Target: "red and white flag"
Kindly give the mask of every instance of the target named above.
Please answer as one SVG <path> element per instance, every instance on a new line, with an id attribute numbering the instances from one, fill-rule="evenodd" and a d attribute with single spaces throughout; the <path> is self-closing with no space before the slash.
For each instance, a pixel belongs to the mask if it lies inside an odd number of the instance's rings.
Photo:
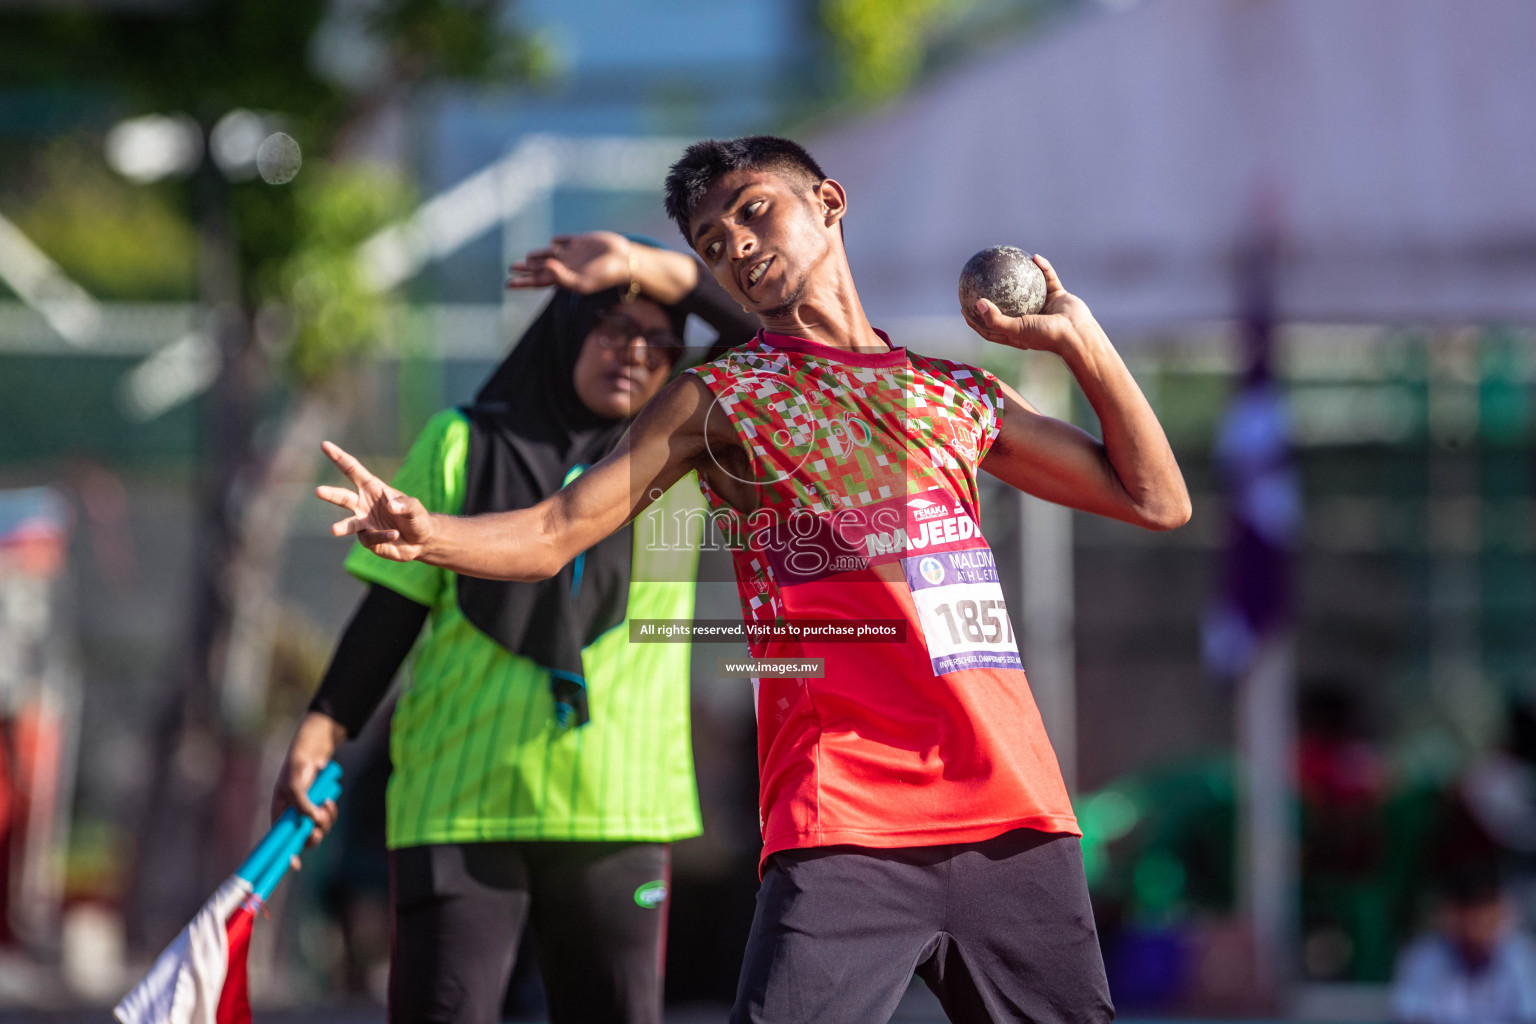
<path id="1" fill-rule="evenodd" d="M 252 923 L 259 900 L 253 895 L 251 882 L 236 875 L 227 880 L 157 960 L 148 974 L 115 1008 L 114 1014 L 122 1024 L 248 1024 L 251 1020 L 246 962 Z"/>
<path id="2" fill-rule="evenodd" d="M 113 1013 L 122 1024 L 251 1024 L 247 960 L 254 918 L 304 848 L 316 824 L 289 807 L 238 870 L 219 889 L 157 960 L 147 975 L 117 1006 Z M 342 768 L 333 762 L 325 766 L 309 788 L 308 797 L 316 806 L 340 797 Z"/>

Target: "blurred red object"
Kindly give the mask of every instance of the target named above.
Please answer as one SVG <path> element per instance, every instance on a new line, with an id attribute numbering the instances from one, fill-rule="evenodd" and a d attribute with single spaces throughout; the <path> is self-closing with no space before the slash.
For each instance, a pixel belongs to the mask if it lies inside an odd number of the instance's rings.
<path id="1" fill-rule="evenodd" d="M 70 517 L 69 508 L 58 492 L 45 488 L 35 488 L 0 494 L 0 578 L 17 573 L 50 580 L 61 572 L 67 555 L 67 540 Z"/>
<path id="2" fill-rule="evenodd" d="M 48 487 L 0 492 L 0 940 L 45 949 L 56 941 L 62 882 L 62 852 L 66 842 L 79 694 L 68 655 L 69 633 L 59 597 L 67 563 L 71 510 L 62 495 Z"/>

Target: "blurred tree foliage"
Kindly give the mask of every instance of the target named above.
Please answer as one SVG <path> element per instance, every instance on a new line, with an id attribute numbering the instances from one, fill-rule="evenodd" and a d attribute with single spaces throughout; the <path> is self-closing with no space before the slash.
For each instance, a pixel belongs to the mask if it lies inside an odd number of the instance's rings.
<path id="1" fill-rule="evenodd" d="M 299 229 L 291 254 L 276 267 L 267 283 L 273 293 L 285 296 L 294 328 L 285 353 L 289 379 L 301 387 L 317 385 L 329 379 L 336 370 L 377 343 L 384 335 L 386 304 L 364 281 L 356 249 L 377 230 L 403 217 L 410 209 L 413 193 L 398 175 L 374 163 L 324 168 L 297 181 L 294 193 Z"/>
<path id="2" fill-rule="evenodd" d="M 919 76 L 946 65 L 972 60 L 978 52 L 1038 30 L 1048 18 L 1091 2 L 1087 0 L 818 0 L 815 8 L 835 59 L 835 72 L 841 79 L 840 95 L 827 98 L 863 104 L 892 98 L 911 86 Z"/>
<path id="3" fill-rule="evenodd" d="M 37 153 L 27 172 L 6 192 L 6 210 L 21 229 L 95 297 L 108 300 L 187 300 L 196 296 L 196 237 L 185 211 L 177 206 L 175 190 L 131 184 L 110 171 L 101 157 L 96 140 L 86 137 L 70 137 L 52 141 Z"/>
<path id="4" fill-rule="evenodd" d="M 941 20 L 961 14 L 972 0 L 823 0 L 821 7 L 822 22 L 831 37 L 850 92 L 861 99 L 879 100 L 899 93 L 913 81 L 924 64 L 926 33 Z"/>
<path id="5" fill-rule="evenodd" d="M 534 36 L 504 32 L 499 26 L 504 3 L 494 0 L 381 0 L 365 18 L 367 26 L 377 38 L 388 40 L 400 79 L 536 79 L 544 76 L 549 68 L 549 53 Z"/>
<path id="6" fill-rule="evenodd" d="M 38 5 L 0 8 L 0 89 L 37 97 L 97 95 L 96 121 L 78 127 L 97 132 L 119 117 L 183 111 L 209 129 L 225 113 L 238 108 L 276 113 L 303 148 L 306 163 L 299 180 L 317 170 L 317 157 L 344 160 L 364 147 L 372 115 L 422 82 L 446 80 L 522 80 L 539 75 L 545 63 L 539 46 L 507 25 L 508 0 L 374 0 L 370 3 L 336 3 L 329 0 L 221 0 L 183 4 L 130 6 Z M 176 231 L 168 221 L 190 217 L 192 182 L 143 188 L 112 181 L 103 161 L 80 147 L 74 160 L 33 161 L 31 180 L 42 183 L 7 203 L 19 219 L 50 235 L 44 248 L 83 283 L 103 286 L 103 297 L 164 298 L 187 293 L 153 265 L 186 262 L 189 230 Z M 252 305 L 267 297 L 256 290 L 285 279 L 270 268 L 288 258 L 310 231 L 298 223 L 297 188 L 273 187 L 258 180 L 231 184 L 229 198 L 241 277 Z M 124 249 L 114 244 L 114 230 L 137 224 L 152 243 Z M 92 243 L 80 233 L 91 217 L 103 217 L 103 237 Z M 336 68 L 349 60 L 364 70 Z M 344 51 L 340 62 L 324 55 Z"/>

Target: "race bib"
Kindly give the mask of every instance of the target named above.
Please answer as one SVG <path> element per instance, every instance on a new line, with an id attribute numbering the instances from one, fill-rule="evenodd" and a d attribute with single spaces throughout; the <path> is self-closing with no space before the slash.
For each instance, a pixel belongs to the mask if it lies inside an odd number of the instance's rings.
<path id="1" fill-rule="evenodd" d="M 999 582 L 995 559 L 989 547 L 916 554 L 903 559 L 903 567 L 926 640 L 934 674 L 938 675 L 966 669 L 1023 669 Z"/>

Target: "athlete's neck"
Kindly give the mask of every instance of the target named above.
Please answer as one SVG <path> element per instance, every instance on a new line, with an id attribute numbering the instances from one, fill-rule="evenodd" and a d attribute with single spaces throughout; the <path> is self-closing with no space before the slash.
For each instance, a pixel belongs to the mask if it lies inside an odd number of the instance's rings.
<path id="1" fill-rule="evenodd" d="M 891 348 L 874 330 L 864 312 L 845 258 L 825 261 L 829 265 L 810 274 L 803 293 L 793 307 L 787 310 L 759 314 L 759 320 L 768 332 L 802 338 L 832 347 L 857 352 L 886 352 Z"/>

